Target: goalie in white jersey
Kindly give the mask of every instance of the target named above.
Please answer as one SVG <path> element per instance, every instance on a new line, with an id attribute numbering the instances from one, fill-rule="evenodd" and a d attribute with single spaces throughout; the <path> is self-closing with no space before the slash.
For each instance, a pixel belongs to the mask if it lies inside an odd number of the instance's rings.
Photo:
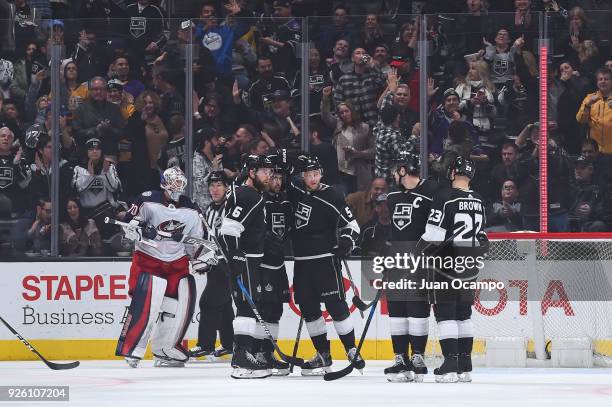
<path id="1" fill-rule="evenodd" d="M 181 343 L 193 315 L 196 298 L 195 278 L 189 274 L 190 253 L 197 263 L 210 260 L 198 250 L 172 239 L 174 235 L 179 234 L 203 238 L 203 228 L 197 207 L 183 193 L 188 182 L 179 167 L 173 167 L 164 171 L 161 181 L 162 191 L 145 191 L 128 211 L 125 221 L 131 225 L 123 227 L 126 238 L 135 241 L 135 249 L 129 279 L 129 293 L 132 299 L 116 350 L 116 355 L 125 357 L 130 366 L 135 367 L 143 356 L 150 338 L 156 366 L 183 366 L 188 359 L 188 351 L 182 347 Z"/>

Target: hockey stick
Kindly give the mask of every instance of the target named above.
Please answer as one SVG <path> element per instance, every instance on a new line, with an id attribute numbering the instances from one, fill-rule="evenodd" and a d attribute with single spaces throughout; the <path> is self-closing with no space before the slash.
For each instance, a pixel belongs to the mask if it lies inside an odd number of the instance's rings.
<path id="1" fill-rule="evenodd" d="M 300 342 L 302 328 L 304 323 L 304 319 L 301 315 L 300 319 L 297 332 L 293 350 L 292 357 L 296 357 L 299 346 L 299 342 Z M 290 373 L 293 373 L 294 368 L 294 364 L 290 365 Z"/>
<path id="2" fill-rule="evenodd" d="M 304 363 L 303 359 L 287 355 L 282 352 L 271 333 L 268 326 L 260 314 L 252 298 L 241 280 L 240 276 L 236 276 L 236 281 L 239 287 L 250 306 L 256 318 L 266 334 L 267 339 L 271 341 L 275 350 L 284 361 L 292 365 L 297 365 L 301 367 Z M 206 242 L 211 243 L 203 239 L 177 234 L 173 236 L 174 240 L 194 245 L 197 245 Z M 218 248 L 219 248 L 229 267 L 228 256 L 222 246 L 220 246 L 215 235 L 211 233 L 209 229 L 209 234 L 213 239 Z M 207 228 L 208 230 L 208 225 L 204 222 Z"/>
<path id="3" fill-rule="evenodd" d="M 365 337 L 375 312 L 376 304 L 379 300 L 382 294 L 382 290 L 379 290 L 377 293 L 375 298 L 372 303 L 373 304 L 371 308 L 359 341 L 355 354 L 354 358 L 356 359 L 360 354 L 361 349 L 365 341 Z M 324 381 L 333 381 L 341 378 L 349 374 L 354 370 L 355 366 L 354 361 L 351 361 L 348 366 L 340 370 L 324 374 Z"/>
<path id="4" fill-rule="evenodd" d="M 438 246 L 434 252 L 430 254 L 430 256 L 435 255 L 442 249 L 448 245 L 454 238 L 463 232 L 467 227 L 465 226 L 455 232 L 439 246 Z M 352 301 L 355 306 L 362 311 L 364 311 L 371 307 L 374 303 L 374 300 L 369 304 L 367 304 L 357 297 L 353 297 Z M 425 248 L 421 251 L 424 252 L 432 246 L 434 245 L 431 243 Z M 383 277 L 383 282 L 387 281 Z"/>
<path id="5" fill-rule="evenodd" d="M 276 351 L 283 360 L 288 363 L 292 365 L 303 366 L 304 360 L 300 358 L 290 356 L 283 353 L 278 346 L 268 327 L 266 323 L 261 316 L 254 302 L 239 276 L 236 279 L 236 280 L 243 294 L 250 306 L 259 323 L 265 331 L 267 337 L 272 343 Z"/>
<path id="6" fill-rule="evenodd" d="M 63 364 L 59 363 L 50 362 L 45 358 L 24 338 L 14 329 L 0 316 L 0 321 L 23 343 L 26 347 L 40 358 L 50 369 L 55 370 L 66 370 L 75 368 L 79 366 L 81 362 L 77 361 Z"/>
<path id="7" fill-rule="evenodd" d="M 348 276 L 353 292 L 354 292 L 354 296 L 352 300 L 353 304 L 355 304 L 359 310 L 362 319 L 364 318 L 364 314 L 362 309 L 354 303 L 357 301 L 363 304 L 363 302 L 359 297 L 359 292 L 355 284 L 346 259 L 342 259 L 345 269 L 346 267 L 347 275 Z"/>
<path id="8" fill-rule="evenodd" d="M 140 229 L 142 228 L 114 219 L 105 216 L 104 223 L 109 224 L 116 225 L 121 227 L 136 228 Z M 141 238 L 140 242 L 151 247 L 157 247 L 156 243 L 147 239 Z"/>

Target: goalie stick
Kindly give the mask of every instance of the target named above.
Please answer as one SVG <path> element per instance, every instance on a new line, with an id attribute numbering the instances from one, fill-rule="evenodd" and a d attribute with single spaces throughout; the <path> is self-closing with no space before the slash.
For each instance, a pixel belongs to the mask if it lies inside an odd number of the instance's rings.
<path id="1" fill-rule="evenodd" d="M 292 365 L 302 366 L 305 360 L 284 354 L 279 348 L 266 323 L 261 316 L 252 298 L 246 289 L 240 277 L 236 277 L 236 281 L 239 287 L 250 306 L 259 323 L 262 327 L 266 335 L 267 339 L 271 341 L 275 350 L 282 360 Z M 174 241 L 197 245 L 209 243 L 211 242 L 207 240 L 180 234 L 176 234 L 172 237 Z M 218 241 L 215 235 L 208 229 L 208 225 L 204 222 L 210 235 L 213 239 L 216 245 L 221 252 L 229 267 L 228 257 L 223 249 L 223 247 L 219 245 Z"/>
<path id="2" fill-rule="evenodd" d="M 369 315 L 361 335 L 353 361 L 351 361 L 349 365 L 343 369 L 333 372 L 326 373 L 324 376 L 324 381 L 333 381 L 344 377 L 352 372 L 355 368 L 354 361 L 360 355 L 360 351 L 365 341 L 365 337 L 373 316 L 375 312 L 376 306 L 382 295 L 383 291 L 381 288 L 377 293 L 373 301 L 365 307 L 371 307 Z M 447 246 L 453 239 L 464 231 L 468 227 L 464 226 L 456 231 L 452 235 L 439 245 L 431 255 L 436 254 L 443 248 Z M 431 242 L 423 251 L 424 251 L 433 245 Z"/>
<path id="3" fill-rule="evenodd" d="M 41 359 L 50 369 L 55 370 L 66 370 L 75 368 L 79 366 L 81 362 L 77 361 L 68 363 L 55 363 L 49 361 L 44 357 L 24 338 L 10 325 L 0 316 L 0 321 L 24 344 L 27 348 Z"/>
<path id="4" fill-rule="evenodd" d="M 358 297 L 352 297 L 352 303 L 361 311 L 365 311 L 373 305 L 374 301 L 368 304 L 364 302 Z M 432 255 L 436 254 L 456 237 L 466 229 L 466 227 L 463 227 L 455 232 L 438 247 L 432 254 Z M 427 249 L 433 245 L 431 242 L 423 251 L 427 250 Z"/>

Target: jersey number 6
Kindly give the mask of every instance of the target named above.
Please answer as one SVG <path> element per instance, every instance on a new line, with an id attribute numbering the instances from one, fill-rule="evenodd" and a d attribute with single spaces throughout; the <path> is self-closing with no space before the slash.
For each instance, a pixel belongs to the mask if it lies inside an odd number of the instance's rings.
<path id="1" fill-rule="evenodd" d="M 232 212 L 231 215 L 233 218 L 237 218 L 239 217 L 241 213 L 243 208 L 239 206 L 236 206 Z"/>

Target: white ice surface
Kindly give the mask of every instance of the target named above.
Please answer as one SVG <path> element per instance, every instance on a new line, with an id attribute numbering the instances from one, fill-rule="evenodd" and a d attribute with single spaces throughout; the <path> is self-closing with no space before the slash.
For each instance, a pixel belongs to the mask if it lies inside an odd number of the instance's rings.
<path id="1" fill-rule="evenodd" d="M 122 361 L 84 361 L 79 368 L 65 371 L 52 371 L 40 362 L 0 362 L 0 385 L 70 385 L 70 403 L 40 402 L 0 403 L 1 405 L 36 406 L 105 406 L 124 407 L 139 406 L 186 407 L 241 406 L 326 407 L 422 406 L 429 407 L 482 406 L 491 407 L 510 406 L 515 407 L 612 406 L 612 369 L 519 369 L 477 368 L 473 373 L 474 382 L 462 384 L 435 384 L 430 374 L 422 384 L 406 383 L 397 384 L 387 383 L 381 371 L 390 362 L 380 361 L 369 361 L 362 377 L 356 370 L 349 376 L 333 382 L 325 382 L 320 378 L 307 378 L 299 376 L 299 367 L 291 377 L 254 380 L 234 380 L 229 377 L 230 368 L 228 363 L 204 364 L 191 364 L 184 368 L 154 368 L 151 361 L 143 361 L 138 369 L 131 369 Z M 346 362 L 334 362 L 335 369 L 346 366 Z"/>

